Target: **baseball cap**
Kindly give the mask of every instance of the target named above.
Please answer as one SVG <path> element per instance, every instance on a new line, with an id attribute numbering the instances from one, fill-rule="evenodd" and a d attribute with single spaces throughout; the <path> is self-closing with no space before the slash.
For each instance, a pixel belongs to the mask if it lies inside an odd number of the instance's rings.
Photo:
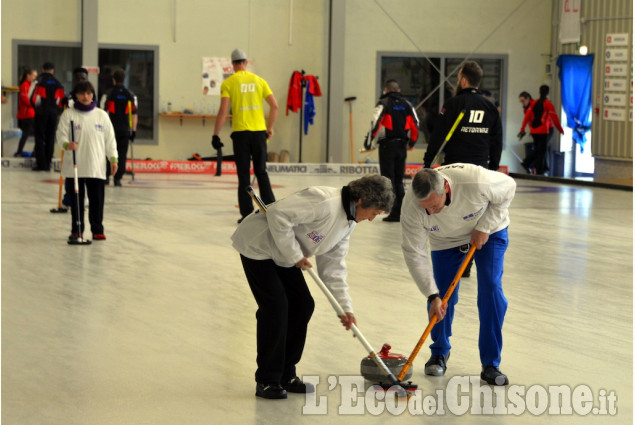
<path id="1" fill-rule="evenodd" d="M 234 61 L 240 61 L 247 60 L 247 56 L 246 56 L 245 52 L 240 49 L 236 49 L 232 52 L 231 57 L 231 59 L 234 63 Z"/>

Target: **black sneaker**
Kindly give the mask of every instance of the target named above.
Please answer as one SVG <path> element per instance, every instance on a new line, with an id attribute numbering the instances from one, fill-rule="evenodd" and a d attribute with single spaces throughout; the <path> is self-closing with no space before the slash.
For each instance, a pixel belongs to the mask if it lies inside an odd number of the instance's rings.
<path id="1" fill-rule="evenodd" d="M 123 186 L 122 185 L 121 180 L 114 180 L 114 186 L 119 187 Z"/>
<path id="2" fill-rule="evenodd" d="M 72 232 L 70 236 L 69 234 L 68 241 L 69 242 L 77 242 L 80 237 L 79 233 Z M 83 235 L 82 236 L 83 238 Z"/>
<path id="3" fill-rule="evenodd" d="M 433 354 L 425 365 L 425 374 L 431 376 L 443 376 L 447 368 L 447 362 L 450 356 L 449 352 L 446 356 L 438 355 Z"/>
<path id="4" fill-rule="evenodd" d="M 508 385 L 509 383 L 507 376 L 501 372 L 499 368 L 494 366 L 482 366 L 481 379 L 487 382 L 489 385 L 502 386 Z"/>
<path id="5" fill-rule="evenodd" d="M 267 384 L 257 383 L 256 387 L 256 391 L 255 395 L 262 398 L 269 399 L 287 399 L 287 392 L 278 384 Z"/>
<path id="6" fill-rule="evenodd" d="M 282 385 L 283 389 L 291 393 L 312 393 L 316 391 L 312 383 L 304 383 L 300 378 L 296 376 L 290 380 L 286 383 Z"/>
<path id="7" fill-rule="evenodd" d="M 239 224 L 243 222 L 241 221 L 243 221 L 245 217 L 242 217 L 238 219 L 237 222 Z"/>

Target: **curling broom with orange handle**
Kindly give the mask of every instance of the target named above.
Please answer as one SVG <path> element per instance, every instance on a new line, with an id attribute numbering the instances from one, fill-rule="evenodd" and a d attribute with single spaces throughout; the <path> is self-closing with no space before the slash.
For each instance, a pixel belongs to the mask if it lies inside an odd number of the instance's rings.
<path id="1" fill-rule="evenodd" d="M 397 378 L 399 381 L 405 376 L 432 329 L 439 320 L 436 314 L 432 316 L 432 317 L 424 332 L 399 374 Z M 466 255 L 466 256 L 452 282 L 448 288 L 442 300 L 442 304 L 446 304 L 454 291 L 467 265 L 475 252 L 476 246 L 472 244 Z"/>

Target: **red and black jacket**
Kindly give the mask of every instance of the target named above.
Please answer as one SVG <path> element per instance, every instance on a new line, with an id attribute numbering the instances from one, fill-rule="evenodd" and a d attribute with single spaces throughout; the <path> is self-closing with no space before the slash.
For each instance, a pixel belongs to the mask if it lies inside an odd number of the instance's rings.
<path id="1" fill-rule="evenodd" d="M 115 131 L 126 131 L 130 130 L 130 114 L 137 114 L 137 97 L 129 90 L 121 85 L 116 85 L 107 93 L 104 108 L 108 113 Z"/>
<path id="2" fill-rule="evenodd" d="M 36 114 L 49 113 L 53 111 L 57 112 L 61 112 L 63 108 L 63 100 L 65 96 L 64 88 L 60 82 L 50 73 L 42 73 L 31 86 L 31 92 L 29 96 L 31 104 L 35 109 Z"/>
<path id="3" fill-rule="evenodd" d="M 377 104 L 377 108 L 382 108 L 379 116 L 373 124 L 372 133 L 373 138 L 377 137 L 380 130 L 383 126 L 384 134 L 379 136 L 379 144 L 383 140 L 398 140 L 409 141 L 409 146 L 414 146 L 418 136 L 418 119 L 412 105 L 398 92 L 390 92 L 381 96 Z"/>

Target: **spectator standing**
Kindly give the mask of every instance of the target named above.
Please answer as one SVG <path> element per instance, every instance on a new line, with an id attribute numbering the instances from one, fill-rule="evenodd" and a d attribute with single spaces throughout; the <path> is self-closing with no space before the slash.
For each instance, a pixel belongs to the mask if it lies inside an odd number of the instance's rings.
<path id="1" fill-rule="evenodd" d="M 483 72 L 480 66 L 474 61 L 465 61 L 458 72 L 457 85 L 455 91 L 455 96 L 446 101 L 438 117 L 424 157 L 424 167 L 430 168 L 434 159 L 447 135 L 461 112 L 466 112 L 464 116 L 444 149 L 445 154 L 444 165 L 458 162 L 479 165 L 491 170 L 498 170 L 502 151 L 502 126 L 499 112 L 496 106 L 481 93 L 478 89 L 483 77 Z"/>
<path id="2" fill-rule="evenodd" d="M 266 169 L 267 147 L 268 140 L 272 138 L 274 133 L 273 127 L 277 118 L 279 106 L 267 82 L 257 75 L 247 71 L 247 57 L 244 51 L 237 49 L 231 53 L 232 65 L 235 73 L 224 81 L 221 86 L 221 102 L 212 138 L 212 145 L 215 150 L 224 147 L 218 135 L 228 115 L 230 106 L 232 114 L 232 130 L 231 134 L 238 178 L 238 200 L 241 217 L 239 223 L 254 210 L 252 200 L 246 189 L 250 184 L 250 164 L 253 160 L 254 173 L 258 182 L 260 196 L 265 204 L 269 204 L 275 201 L 268 174 Z M 263 99 L 269 104 L 269 115 L 266 123 L 263 108 Z"/>
<path id="3" fill-rule="evenodd" d="M 534 149 L 526 159 L 522 162 L 522 166 L 530 173 L 530 166 L 533 162 L 536 167 L 536 175 L 544 175 L 545 171 L 545 156 L 552 126 L 555 126 L 561 134 L 565 134 L 561 125 L 557 114 L 553 105 L 548 99 L 549 87 L 543 84 L 539 89 L 540 93 L 540 98 L 531 104 L 527 110 L 518 136 L 520 140 L 526 134 L 525 129 L 528 124 L 534 143 Z"/>
<path id="4" fill-rule="evenodd" d="M 26 142 L 29 136 L 33 135 L 35 111 L 29 99 L 29 93 L 33 82 L 37 77 L 37 71 L 30 68 L 26 68 L 21 77 L 19 84 L 19 94 L 17 120 L 18 120 L 18 127 L 22 130 L 22 134 L 18 144 L 18 147 L 14 157 L 21 157 Z"/>
<path id="5" fill-rule="evenodd" d="M 31 103 L 35 110 L 34 132 L 35 136 L 35 146 L 34 153 L 37 164 L 34 171 L 50 171 L 51 162 L 54 149 L 56 132 L 59 116 L 62 111 L 65 94 L 63 86 L 53 75 L 55 71 L 54 65 L 50 62 L 45 62 L 42 67 L 42 73 L 31 86 L 31 90 L 29 97 Z"/>
<path id="6" fill-rule="evenodd" d="M 419 121 L 413 106 L 402 96 L 398 82 L 394 80 L 387 80 L 384 87 L 384 92 L 378 101 L 375 109 L 372 123 L 371 136 L 365 139 L 364 146 L 367 150 L 371 149 L 370 140 L 376 139 L 379 146 L 379 153 L 380 173 L 391 181 L 395 195 L 393 206 L 388 216 L 383 218 L 383 221 L 394 222 L 399 222 L 402 201 L 404 194 L 403 178 L 404 178 L 407 153 L 407 149 L 412 149 L 418 138 Z"/>
<path id="7" fill-rule="evenodd" d="M 133 143 L 136 136 L 136 132 L 138 120 L 137 109 L 137 97 L 128 89 L 124 87 L 125 73 L 123 69 L 118 69 L 113 72 L 113 83 L 114 85 L 104 97 L 103 107 L 108 113 L 114 128 L 117 144 L 118 158 L 120 166 L 113 178 L 115 186 L 122 186 L 121 181 L 126 169 L 127 153 L 129 142 Z M 129 119 L 132 114 L 132 120 Z"/>

